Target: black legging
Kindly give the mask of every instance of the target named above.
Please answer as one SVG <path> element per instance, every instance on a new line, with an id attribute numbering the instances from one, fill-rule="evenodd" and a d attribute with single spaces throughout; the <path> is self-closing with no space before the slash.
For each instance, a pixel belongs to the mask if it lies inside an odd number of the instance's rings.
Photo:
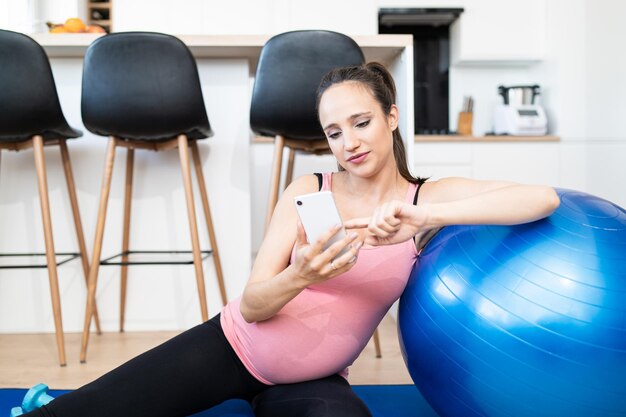
<path id="1" fill-rule="evenodd" d="M 165 417 L 188 416 L 219 404 L 229 399 L 241 399 L 251 401 L 256 417 L 363 417 L 371 415 L 364 403 L 357 397 L 346 380 L 338 375 L 303 383 L 268 386 L 258 381 L 245 368 L 223 334 L 218 316 L 185 332 L 124 364 L 94 381 L 75 391 L 62 395 L 47 405 L 23 416 L 28 417 Z"/>

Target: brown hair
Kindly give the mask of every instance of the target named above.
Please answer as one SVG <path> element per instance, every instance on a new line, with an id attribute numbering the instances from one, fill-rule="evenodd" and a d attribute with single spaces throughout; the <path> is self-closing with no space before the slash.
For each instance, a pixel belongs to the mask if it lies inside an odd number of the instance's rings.
<path id="1" fill-rule="evenodd" d="M 385 115 L 389 115 L 392 107 L 396 101 L 396 88 L 393 78 L 384 65 L 377 62 L 371 62 L 363 65 L 339 68 L 334 69 L 327 73 L 322 79 L 317 91 L 317 98 L 316 107 L 319 109 L 321 98 L 325 91 L 333 85 L 349 81 L 354 81 L 362 84 L 367 87 L 381 107 Z M 423 183 L 424 179 L 414 177 L 409 170 L 406 158 L 406 152 L 399 128 L 396 128 L 393 132 L 393 153 L 400 175 L 408 181 L 412 183 Z M 339 167 L 340 171 L 344 168 Z"/>

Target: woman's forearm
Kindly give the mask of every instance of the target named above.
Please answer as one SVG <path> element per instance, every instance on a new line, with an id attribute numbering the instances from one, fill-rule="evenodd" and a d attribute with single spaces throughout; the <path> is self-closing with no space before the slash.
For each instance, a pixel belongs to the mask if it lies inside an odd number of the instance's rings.
<path id="1" fill-rule="evenodd" d="M 540 219 L 549 215 L 559 206 L 560 202 L 558 196 L 553 188 L 545 186 L 523 185 L 515 184 L 489 191 L 468 198 L 442 203 L 430 204 L 428 208 L 428 226 L 433 228 L 456 224 L 486 224 L 509 225 L 529 222 Z"/>
<path id="2" fill-rule="evenodd" d="M 297 277 L 293 267 L 289 266 L 283 271 L 271 279 L 263 280 L 256 282 L 250 282 L 243 293 L 240 305 L 240 310 L 244 319 L 248 322 L 262 321 L 270 318 L 280 311 L 285 305 L 299 294 L 306 287 L 306 283 Z"/>

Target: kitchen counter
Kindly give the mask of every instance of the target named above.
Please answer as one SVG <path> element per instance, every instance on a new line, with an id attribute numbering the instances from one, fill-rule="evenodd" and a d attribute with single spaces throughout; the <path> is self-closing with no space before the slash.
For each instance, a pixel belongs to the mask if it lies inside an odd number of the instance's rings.
<path id="1" fill-rule="evenodd" d="M 555 135 L 535 136 L 523 136 L 501 135 L 471 136 L 457 135 L 415 135 L 414 138 L 415 142 L 432 142 L 437 143 L 460 142 L 468 143 L 477 142 L 556 142 L 560 141 L 560 137 Z"/>
<path id="2" fill-rule="evenodd" d="M 176 35 L 188 46 L 196 58 L 245 58 L 256 62 L 264 44 L 270 39 L 271 35 Z M 352 37 L 362 49 L 368 61 L 380 61 L 390 65 L 408 47 L 412 47 L 412 35 L 356 35 Z M 82 57 L 89 45 L 96 39 L 105 35 L 99 34 L 57 34 L 42 33 L 30 35 L 42 45 L 50 57 Z"/>

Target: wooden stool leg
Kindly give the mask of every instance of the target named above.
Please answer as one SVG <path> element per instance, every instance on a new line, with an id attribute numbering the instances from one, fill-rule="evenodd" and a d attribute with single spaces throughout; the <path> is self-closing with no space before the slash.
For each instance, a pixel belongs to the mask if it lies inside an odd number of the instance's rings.
<path id="1" fill-rule="evenodd" d="M 35 155 L 35 166 L 37 170 L 37 182 L 39 190 L 39 200 L 41 204 L 41 215 L 43 222 L 43 229 L 46 246 L 46 260 L 48 264 L 48 274 L 50 281 L 50 295 L 52 299 L 52 311 L 54 315 L 54 327 L 56 331 L 57 345 L 59 353 L 59 362 L 63 367 L 67 364 L 65 357 L 65 341 L 63 337 L 63 321 L 61 318 L 61 302 L 59 294 L 59 281 L 57 275 L 57 263 L 54 251 L 54 242 L 52 238 L 52 222 L 50 218 L 50 203 L 48 199 L 48 181 L 46 177 L 46 164 L 43 153 L 43 138 L 37 135 L 33 137 L 33 148 Z"/>
<path id="2" fill-rule="evenodd" d="M 191 236 L 193 257 L 202 317 L 203 322 L 208 320 L 208 311 L 201 256 L 199 240 L 194 203 L 189 156 L 188 143 L 187 135 L 178 135 L 178 147 L 184 186 L 185 190 L 188 216 Z"/>
<path id="3" fill-rule="evenodd" d="M 82 265 L 86 286 L 88 283 L 88 276 L 90 267 L 88 257 L 84 236 L 80 214 L 71 164 L 68 150 L 66 140 L 62 140 L 59 142 L 66 181 L 73 215 Z M 94 304 L 94 318 L 97 334 L 101 334 L 101 328 L 97 308 Z"/>
<path id="4" fill-rule="evenodd" d="M 212 219 L 206 187 L 203 174 L 197 142 L 194 139 L 190 144 L 196 172 L 201 198 L 211 246 L 213 259 L 223 305 L 225 305 L 228 301 L 223 275 L 216 237 Z"/>
<path id="5" fill-rule="evenodd" d="M 126 174 L 124 206 L 123 235 L 122 246 L 122 262 L 124 263 L 128 261 L 127 253 L 129 249 L 129 240 L 130 224 L 131 206 L 134 162 L 134 149 L 128 147 L 127 151 Z M 120 332 L 124 332 L 126 298 L 127 290 L 128 265 L 122 265 L 121 268 L 120 305 Z"/>
<path id="6" fill-rule="evenodd" d="M 378 327 L 373 334 L 373 339 L 375 347 L 376 357 L 378 358 L 382 358 L 381 349 L 379 336 Z"/>
<path id="7" fill-rule="evenodd" d="M 293 179 L 293 174 L 295 162 L 296 150 L 292 148 L 289 148 L 289 153 L 288 157 L 287 170 L 286 172 L 284 185 L 283 189 L 286 189 L 292 181 Z"/>
<path id="8" fill-rule="evenodd" d="M 111 185 L 111 180 L 113 171 L 115 152 L 117 142 L 116 138 L 111 137 L 107 147 L 103 180 L 100 198 L 96 230 L 94 241 L 93 253 L 89 276 L 87 304 L 86 308 L 84 326 L 82 335 L 80 359 L 81 363 L 86 362 L 86 354 L 90 330 L 91 319 L 95 305 L 95 299 L 97 283 L 97 278 L 100 264 L 102 245 L 106 216 L 108 199 Z"/>
<path id="9" fill-rule="evenodd" d="M 267 209 L 265 225 L 266 231 L 271 220 L 275 206 L 278 200 L 279 188 L 282 166 L 282 157 L 285 140 L 281 135 L 275 137 L 275 147 L 273 163 L 271 177 L 270 190 Z"/>

